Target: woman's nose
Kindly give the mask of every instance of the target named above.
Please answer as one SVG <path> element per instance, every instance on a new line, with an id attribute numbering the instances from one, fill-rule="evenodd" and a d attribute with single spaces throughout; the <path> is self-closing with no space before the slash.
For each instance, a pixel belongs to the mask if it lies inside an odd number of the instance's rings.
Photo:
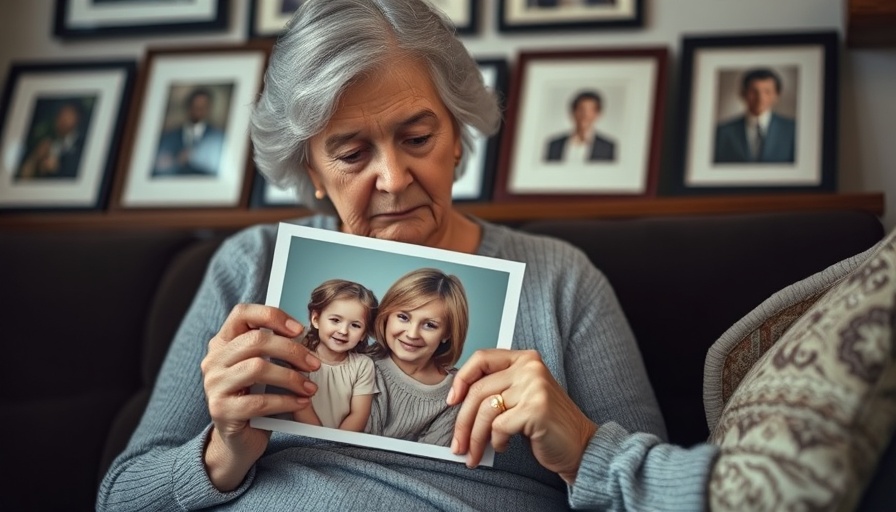
<path id="1" fill-rule="evenodd" d="M 416 324 L 412 324 L 407 327 L 406 333 L 409 338 L 415 338 L 415 339 L 419 337 L 419 326 Z"/>
<path id="2" fill-rule="evenodd" d="M 380 153 L 378 164 L 377 190 L 393 194 L 399 193 L 408 187 L 413 181 L 413 178 L 408 168 L 403 164 L 399 154 L 395 151 L 385 151 Z"/>

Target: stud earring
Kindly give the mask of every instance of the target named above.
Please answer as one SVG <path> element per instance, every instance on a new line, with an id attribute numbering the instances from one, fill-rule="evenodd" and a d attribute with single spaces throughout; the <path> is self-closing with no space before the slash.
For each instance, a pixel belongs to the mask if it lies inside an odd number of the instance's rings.
<path id="1" fill-rule="evenodd" d="M 322 190 L 318 189 L 316 189 L 314 195 L 317 200 L 322 200 L 326 197 L 326 193 Z"/>

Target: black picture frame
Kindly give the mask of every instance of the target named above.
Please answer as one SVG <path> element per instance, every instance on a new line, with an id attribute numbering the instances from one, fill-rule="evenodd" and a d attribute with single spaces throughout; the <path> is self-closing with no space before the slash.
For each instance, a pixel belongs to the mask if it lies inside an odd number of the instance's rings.
<path id="1" fill-rule="evenodd" d="M 65 39 L 76 39 L 114 37 L 140 37 L 150 35 L 163 35 L 173 33 L 188 33 L 222 31 L 226 30 L 229 19 L 228 10 L 229 4 L 228 0 L 204 0 L 190 3 L 172 4 L 163 0 L 132 0 L 125 3 L 93 0 L 56 0 L 55 5 L 53 32 L 55 36 Z"/>
<path id="2" fill-rule="evenodd" d="M 668 49 L 660 46 L 607 49 L 579 49 L 519 52 L 512 80 L 494 198 L 498 202 L 526 200 L 558 201 L 603 198 L 642 200 L 656 196 L 660 164 L 668 61 Z M 583 99 L 596 105 L 596 113 L 589 119 L 591 140 L 588 144 L 571 144 L 578 120 L 577 106 Z"/>
<path id="3" fill-rule="evenodd" d="M 593 5 L 575 6 L 561 6 L 559 0 L 499 0 L 498 20 L 500 32 L 520 32 L 543 31 L 609 29 L 641 28 L 644 24 L 644 0 L 594 0 Z"/>
<path id="4" fill-rule="evenodd" d="M 837 189 L 838 61 L 839 35 L 833 31 L 818 32 L 705 35 L 685 35 L 682 39 L 681 83 L 678 104 L 680 108 L 676 163 L 668 179 L 660 186 L 663 195 L 704 195 L 788 192 L 833 192 Z M 771 89 L 777 89 L 769 116 L 767 140 L 761 144 L 762 156 L 747 156 L 748 142 L 743 132 L 748 106 L 744 85 L 752 77 L 766 77 L 763 82 Z M 741 102 L 739 114 L 734 108 L 737 101 Z M 781 118 L 788 124 L 777 124 Z M 787 129 L 772 128 L 773 124 Z"/>
<path id="5" fill-rule="evenodd" d="M 0 210 L 102 210 L 107 203 L 122 130 L 133 92 L 137 63 L 131 60 L 98 60 L 94 61 L 32 62 L 15 62 L 11 65 L 0 105 L 0 160 Z"/>
<path id="6" fill-rule="evenodd" d="M 493 194 L 501 142 L 503 137 L 504 124 L 503 121 L 497 133 L 487 138 L 479 135 L 474 135 L 473 146 L 473 154 L 467 159 L 465 168 L 460 178 L 455 181 L 452 191 L 452 200 L 459 203 L 489 201 Z M 477 58 L 476 61 L 483 76 L 486 86 L 493 89 L 503 104 L 507 96 L 507 92 L 509 76 L 509 65 L 507 60 L 502 58 Z"/>
<path id="7" fill-rule="evenodd" d="M 275 38 L 282 34 L 286 24 L 303 0 L 251 0 L 249 8 L 248 38 Z M 480 3 L 476 0 L 431 0 L 434 6 L 443 10 L 453 22 L 458 35 L 467 35 L 474 34 L 478 31 L 480 15 Z"/>

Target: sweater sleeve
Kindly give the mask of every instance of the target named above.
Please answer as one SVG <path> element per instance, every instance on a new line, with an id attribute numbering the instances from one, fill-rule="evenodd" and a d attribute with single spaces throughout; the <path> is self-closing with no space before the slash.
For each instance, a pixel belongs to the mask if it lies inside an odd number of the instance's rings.
<path id="1" fill-rule="evenodd" d="M 587 447 L 575 483 L 568 488 L 570 506 L 575 509 L 593 509 L 613 511 L 638 510 L 695 511 L 708 509 L 706 495 L 711 467 L 718 453 L 718 448 L 710 444 L 700 444 L 688 449 L 662 442 L 657 436 L 644 433 L 631 434 L 617 424 L 610 422 L 600 426 Z"/>
<path id="2" fill-rule="evenodd" d="M 254 468 L 238 489 L 227 493 L 219 492 L 209 480 L 203 462 L 203 454 L 211 423 L 205 399 L 200 363 L 206 352 L 208 342 L 221 326 L 234 305 L 241 302 L 263 302 L 265 280 L 269 265 L 258 265 L 258 259 L 267 253 L 260 246 L 264 238 L 261 229 L 253 229 L 227 240 L 212 259 L 198 292 L 172 342 L 146 410 L 125 451 L 116 458 L 102 481 L 97 498 L 97 510 L 192 510 L 226 502 L 242 494 L 254 478 Z"/>
<path id="3" fill-rule="evenodd" d="M 609 280 L 593 265 L 584 252 L 566 243 L 550 238 L 508 234 L 501 245 L 500 257 L 527 262 L 525 282 L 514 340 L 516 348 L 533 348 L 539 351 L 545 363 L 583 413 L 599 426 L 586 448 L 574 486 L 568 487 L 568 506 L 579 509 L 621 510 L 704 510 L 707 480 L 716 452 L 713 446 L 703 445 L 688 449 L 667 444 L 665 425 L 633 333 Z"/>
<path id="4" fill-rule="evenodd" d="M 705 509 L 707 480 L 717 449 L 709 444 L 687 449 L 666 443 L 664 422 L 647 375 L 638 346 L 609 281 L 585 259 L 567 268 L 581 268 L 577 276 L 570 276 L 571 290 L 561 294 L 560 311 L 572 311 L 565 331 L 564 364 L 568 390 L 572 398 L 599 427 L 586 449 L 575 484 L 569 488 L 569 505 L 578 509 L 692 511 Z"/>

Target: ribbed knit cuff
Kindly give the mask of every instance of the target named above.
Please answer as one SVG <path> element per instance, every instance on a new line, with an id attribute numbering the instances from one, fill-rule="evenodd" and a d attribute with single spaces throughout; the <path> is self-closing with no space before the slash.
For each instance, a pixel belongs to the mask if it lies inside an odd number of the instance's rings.
<path id="1" fill-rule="evenodd" d="M 657 436 L 642 433 L 630 434 L 622 427 L 612 422 L 601 425 L 588 444 L 574 485 L 568 488 L 570 506 L 575 509 L 628 510 L 697 511 L 706 509 L 706 492 L 708 477 L 718 449 L 714 445 L 702 444 L 689 449 L 663 443 Z"/>

